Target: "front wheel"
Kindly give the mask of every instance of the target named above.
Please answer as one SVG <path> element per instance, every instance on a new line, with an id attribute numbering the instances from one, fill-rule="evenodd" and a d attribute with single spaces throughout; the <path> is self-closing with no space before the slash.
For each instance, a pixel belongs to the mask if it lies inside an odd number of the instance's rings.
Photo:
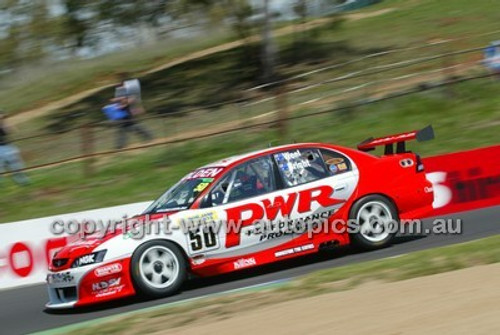
<path id="1" fill-rule="evenodd" d="M 349 217 L 354 223 L 353 231 L 350 235 L 353 244 L 359 248 L 371 250 L 385 247 L 390 245 L 396 233 L 397 227 L 399 223 L 398 213 L 393 203 L 388 199 L 379 195 L 371 195 L 358 200 L 351 209 Z"/>
<path id="2" fill-rule="evenodd" d="M 155 298 L 168 296 L 177 292 L 185 280 L 187 275 L 187 262 L 182 252 L 176 245 L 168 241 L 158 240 L 145 243 L 137 248 L 132 257 L 131 262 L 131 273 L 133 281 L 138 292 L 144 295 Z"/>

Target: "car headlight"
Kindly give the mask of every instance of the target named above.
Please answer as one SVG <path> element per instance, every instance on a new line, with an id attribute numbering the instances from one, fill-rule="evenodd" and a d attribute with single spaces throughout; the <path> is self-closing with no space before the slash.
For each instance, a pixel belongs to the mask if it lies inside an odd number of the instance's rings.
<path id="1" fill-rule="evenodd" d="M 102 262 L 104 258 L 107 251 L 108 250 L 102 250 L 100 251 L 81 256 L 74 261 L 71 267 L 74 268 L 81 267 L 98 263 Z"/>

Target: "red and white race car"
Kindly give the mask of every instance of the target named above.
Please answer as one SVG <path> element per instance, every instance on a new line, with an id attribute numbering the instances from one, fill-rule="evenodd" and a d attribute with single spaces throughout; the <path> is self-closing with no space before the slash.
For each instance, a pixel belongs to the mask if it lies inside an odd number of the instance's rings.
<path id="1" fill-rule="evenodd" d="M 419 156 L 406 150 L 405 141 L 416 139 L 420 141 L 434 138 L 431 126 L 422 130 L 366 140 L 355 150 L 334 145 L 313 143 L 285 145 L 222 160 L 200 168 L 190 173 L 167 191 L 142 214 L 133 218 L 135 228 L 162 222 L 169 228 L 136 238 L 132 226 L 110 232 L 102 237 L 90 237 L 68 245 L 54 255 L 47 278 L 49 297 L 47 308 L 66 308 L 91 304 L 137 294 L 153 297 L 163 297 L 176 293 L 189 275 L 206 276 L 222 274 L 317 252 L 321 247 L 354 244 L 367 250 L 389 246 L 396 231 L 390 225 L 402 219 L 417 218 L 432 210 L 433 194 L 432 184 L 426 180 L 423 166 Z M 386 146 L 382 158 L 365 153 L 377 146 Z"/>

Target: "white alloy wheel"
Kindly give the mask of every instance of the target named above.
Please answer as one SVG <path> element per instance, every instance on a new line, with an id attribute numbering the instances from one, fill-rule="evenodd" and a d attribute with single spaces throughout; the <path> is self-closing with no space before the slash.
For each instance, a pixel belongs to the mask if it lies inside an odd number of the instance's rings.
<path id="1" fill-rule="evenodd" d="M 377 249 L 389 246 L 396 235 L 399 222 L 398 210 L 392 201 L 383 195 L 375 194 L 368 195 L 356 201 L 351 208 L 349 214 L 349 219 L 354 222 L 353 231 L 349 232 L 352 243 L 357 247 L 367 250 Z"/>
<path id="2" fill-rule="evenodd" d="M 377 243 L 387 239 L 390 234 L 391 234 L 393 219 L 390 209 L 384 203 L 376 201 L 371 201 L 364 204 L 359 210 L 356 218 L 360 228 L 360 234 L 366 239 L 371 242 Z"/>
<path id="3" fill-rule="evenodd" d="M 159 245 L 148 248 L 141 256 L 139 262 L 139 271 L 143 282 L 149 286 L 158 289 L 163 289 L 168 287 L 175 283 L 179 275 L 180 264 L 176 256 L 169 248 Z"/>

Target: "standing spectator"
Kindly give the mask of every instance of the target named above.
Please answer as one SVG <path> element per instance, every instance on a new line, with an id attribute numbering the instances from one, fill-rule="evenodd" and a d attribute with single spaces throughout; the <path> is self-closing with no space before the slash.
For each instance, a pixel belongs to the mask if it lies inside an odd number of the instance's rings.
<path id="1" fill-rule="evenodd" d="M 120 149 L 126 146 L 127 142 L 127 133 L 132 131 L 141 136 L 144 140 L 149 141 L 153 139 L 153 137 L 149 131 L 138 123 L 135 117 L 144 113 L 144 109 L 142 106 L 140 81 L 136 79 L 125 80 L 125 75 L 121 75 L 122 80 L 119 86 L 115 87 L 115 97 L 110 100 L 115 104 L 104 107 L 107 108 L 112 107 L 124 111 L 120 117 L 118 113 L 116 118 L 110 117 L 110 114 L 106 113 L 110 119 L 116 122 L 118 126 L 116 149 Z"/>
<path id="2" fill-rule="evenodd" d="M 6 116 L 4 112 L 0 110 L 0 173 L 5 171 L 5 169 L 13 173 L 13 180 L 17 183 L 21 185 L 29 184 L 29 180 L 27 176 L 20 170 L 24 168 L 24 164 L 20 156 L 20 153 L 18 148 L 12 144 L 9 143 L 8 134 L 8 130 L 5 121 Z"/>

